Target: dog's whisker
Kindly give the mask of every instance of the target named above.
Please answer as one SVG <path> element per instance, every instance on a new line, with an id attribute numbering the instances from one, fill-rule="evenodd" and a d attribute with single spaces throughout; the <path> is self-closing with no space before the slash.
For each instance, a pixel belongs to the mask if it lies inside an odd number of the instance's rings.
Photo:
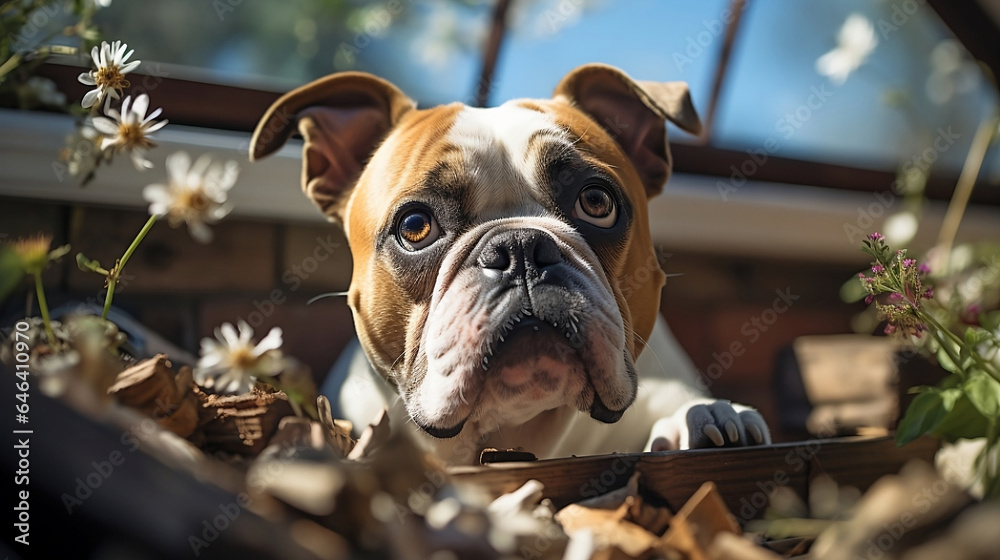
<path id="1" fill-rule="evenodd" d="M 394 375 L 394 370 L 396 366 L 405 354 L 405 350 L 393 361 L 388 370 L 388 375 L 392 378 Z M 402 397 L 397 396 L 397 400 Z"/>
<path id="2" fill-rule="evenodd" d="M 311 298 L 307 301 L 307 305 L 311 304 L 316 301 L 327 298 L 332 297 L 336 297 L 347 296 L 349 292 L 343 291 L 345 292 L 329 292 L 320 294 Z"/>
<path id="3" fill-rule="evenodd" d="M 649 341 L 637 335 L 633 335 L 644 344 L 644 352 L 649 352 L 659 365 L 659 372 L 666 377 L 669 377 L 666 366 L 659 356 L 648 342 Z"/>

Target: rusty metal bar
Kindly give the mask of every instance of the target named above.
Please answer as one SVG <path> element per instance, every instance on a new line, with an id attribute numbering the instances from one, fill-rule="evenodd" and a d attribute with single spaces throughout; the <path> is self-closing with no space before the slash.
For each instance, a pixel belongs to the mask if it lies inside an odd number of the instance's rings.
<path id="1" fill-rule="evenodd" d="M 474 102 L 477 107 L 485 107 L 488 103 L 492 87 L 494 73 L 499 54 L 506 31 L 506 20 L 512 0 L 497 0 L 493 10 L 490 34 L 484 46 L 482 67 L 479 78 L 476 84 L 474 94 Z"/>
<path id="2" fill-rule="evenodd" d="M 727 25 L 722 48 L 720 52 L 713 83 L 709 104 L 704 121 L 704 125 L 700 139 L 702 143 L 708 143 L 710 139 L 712 130 L 723 85 L 730 61 L 735 40 L 745 10 L 747 6 L 747 0 L 732 0 L 730 4 L 729 15 L 722 19 L 734 18 Z"/>

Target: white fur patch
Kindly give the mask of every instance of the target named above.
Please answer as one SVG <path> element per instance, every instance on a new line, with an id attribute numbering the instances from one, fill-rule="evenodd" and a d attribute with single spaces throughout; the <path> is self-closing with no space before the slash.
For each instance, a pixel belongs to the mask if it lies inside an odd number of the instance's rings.
<path id="1" fill-rule="evenodd" d="M 540 130 L 570 143 L 565 133 L 549 115 L 519 106 L 515 100 L 493 108 L 478 108 L 466 107 L 459 112 L 447 138 L 450 143 L 462 149 L 467 163 L 466 169 L 473 180 L 470 211 L 483 220 L 512 215 L 511 209 L 520 215 L 539 215 L 543 209 L 539 202 L 545 188 L 537 184 L 536 178 L 540 165 L 537 147 L 543 144 L 536 142 L 534 151 L 530 149 L 530 138 Z"/>

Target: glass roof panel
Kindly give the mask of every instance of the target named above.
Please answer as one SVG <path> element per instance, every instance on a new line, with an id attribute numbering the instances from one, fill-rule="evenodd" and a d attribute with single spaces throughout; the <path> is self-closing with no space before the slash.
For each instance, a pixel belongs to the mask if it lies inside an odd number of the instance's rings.
<path id="1" fill-rule="evenodd" d="M 212 81 L 233 82 L 247 86 L 283 90 L 340 70 L 361 70 L 375 73 L 399 85 L 404 91 L 424 104 L 465 99 L 472 91 L 472 85 L 478 78 L 482 40 L 488 29 L 492 2 L 487 0 L 387 0 L 372 2 L 337 0 L 289 0 L 279 3 L 236 0 L 173 0 L 169 2 L 117 2 L 99 11 L 96 18 L 107 40 L 122 40 L 135 50 L 134 58 L 203 69 Z"/>
<path id="2" fill-rule="evenodd" d="M 637 80 L 688 81 L 696 108 L 704 114 L 707 107 L 719 51 L 722 45 L 726 22 L 731 19 L 728 0 L 706 0 L 698 2 L 684 2 L 677 0 L 541 0 L 521 3 L 511 16 L 510 31 L 499 60 L 491 103 L 522 97 L 549 97 L 560 79 L 576 66 L 593 62 L 601 62 L 617 66 Z M 678 139 L 688 135 L 672 127 L 671 138 Z"/>
<path id="3" fill-rule="evenodd" d="M 795 2 L 755 2 L 748 8 L 727 77 L 712 138 L 713 145 L 739 150 L 756 149 L 771 140 L 777 154 L 785 157 L 888 170 L 909 161 L 919 164 L 925 162 L 958 172 L 978 125 L 996 106 L 997 100 L 982 72 L 926 3 L 850 0 L 835 2 L 803 0 Z"/>
<path id="4" fill-rule="evenodd" d="M 979 69 L 926 3 L 915 0 L 774 1 L 748 3 L 729 65 L 710 141 L 715 146 L 742 151 L 777 145 L 775 152 L 784 157 L 888 170 L 922 156 L 937 141 L 948 146 L 932 155 L 936 165 L 957 173 L 979 122 L 997 105 L 995 94 Z M 424 106 L 458 100 L 470 103 L 479 77 L 483 44 L 489 29 L 494 0 L 289 0 L 281 5 L 230 0 L 174 0 L 170 2 L 115 2 L 97 14 L 106 39 L 126 41 L 139 59 L 190 66 L 205 70 L 206 79 L 283 90 L 339 70 L 366 70 L 391 80 Z M 616 65 L 638 79 L 688 81 L 697 110 L 705 117 L 727 22 L 732 20 L 730 0 L 512 0 L 508 26 L 494 76 L 491 105 L 519 97 L 547 97 L 561 77 L 578 65 L 597 61 Z M 983 175 L 1000 182 L 1000 166 L 993 148 Z M 671 126 L 672 140 L 691 141 L 691 137 Z"/>

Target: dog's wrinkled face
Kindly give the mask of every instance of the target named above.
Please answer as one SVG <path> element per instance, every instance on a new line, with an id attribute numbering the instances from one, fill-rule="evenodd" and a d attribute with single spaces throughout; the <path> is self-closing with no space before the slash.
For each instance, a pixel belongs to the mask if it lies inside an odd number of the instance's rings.
<path id="1" fill-rule="evenodd" d="M 418 111 L 391 85 L 360 74 L 348 74 L 362 86 L 320 103 L 316 86 L 275 105 L 294 108 L 305 139 L 304 189 L 326 213 L 343 224 L 356 262 L 349 297 L 359 337 L 374 367 L 396 385 L 414 422 L 434 437 L 453 437 L 464 429 L 482 433 L 524 422 L 546 410 L 570 405 L 603 422 L 616 422 L 635 397 L 637 380 L 633 364 L 655 320 L 664 275 L 657 266 L 647 271 L 651 279 L 624 295 L 619 282 L 653 261 L 646 208 L 647 198 L 659 191 L 669 171 L 663 124 L 666 103 L 642 97 L 650 94 L 616 70 L 592 65 L 566 77 L 552 100 L 513 101 L 495 108 L 479 109 L 457 104 Z M 256 131 L 251 156 L 260 157 L 278 146 L 291 131 L 267 129 L 274 120 L 274 106 Z M 370 151 L 382 139 L 369 160 L 363 146 Z"/>
<path id="2" fill-rule="evenodd" d="M 349 297 L 356 310 L 376 304 L 383 291 L 369 289 L 370 278 L 385 278 L 407 303 L 394 318 L 380 314 L 356 318 L 366 346 L 387 362 L 386 373 L 396 383 L 415 423 L 440 438 L 457 434 L 468 420 L 489 431 L 499 422 L 531 418 L 539 412 L 567 404 L 589 412 L 598 420 L 615 421 L 635 397 L 636 383 L 627 331 L 631 329 L 630 311 L 615 287 L 632 234 L 633 198 L 645 203 L 637 178 L 620 175 L 624 162 L 598 159 L 586 131 L 588 123 L 567 108 L 514 102 L 493 109 L 450 107 L 404 119 L 374 155 L 346 208 L 348 231 L 375 252 L 369 260 L 378 271 L 357 269 Z M 393 164 L 399 161 L 416 162 L 407 166 Z M 378 227 L 367 227 L 373 217 Z"/>

